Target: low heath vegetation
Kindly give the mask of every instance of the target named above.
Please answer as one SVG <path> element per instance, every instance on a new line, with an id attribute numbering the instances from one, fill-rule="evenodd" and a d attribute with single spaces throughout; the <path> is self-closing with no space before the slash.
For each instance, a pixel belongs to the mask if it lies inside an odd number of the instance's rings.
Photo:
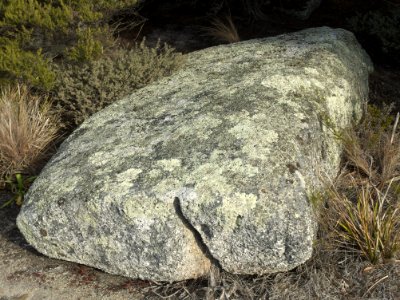
<path id="1" fill-rule="evenodd" d="M 112 44 L 112 31 L 107 22 L 120 11 L 129 9 L 134 10 L 139 0 L 118 0 L 108 1 L 102 0 L 98 1 L 88 0 L 5 0 L 0 2 L 0 87 L 17 82 L 23 82 L 48 91 L 54 83 L 54 74 L 51 63 L 53 59 L 59 57 L 76 61 L 86 61 L 99 58 L 105 48 Z"/>
<path id="2" fill-rule="evenodd" d="M 77 64 L 64 64 L 55 68 L 57 75 L 52 93 L 52 97 L 56 105 L 58 110 L 62 116 L 64 125 L 68 128 L 74 128 L 83 122 L 89 116 L 115 101 L 152 82 L 162 77 L 169 75 L 180 67 L 183 62 L 183 56 L 175 51 L 167 45 L 162 46 L 158 45 L 154 48 L 147 47 L 144 40 L 140 44 L 136 44 L 132 49 L 125 49 L 121 48 L 100 59 L 88 63 L 83 65 Z"/>

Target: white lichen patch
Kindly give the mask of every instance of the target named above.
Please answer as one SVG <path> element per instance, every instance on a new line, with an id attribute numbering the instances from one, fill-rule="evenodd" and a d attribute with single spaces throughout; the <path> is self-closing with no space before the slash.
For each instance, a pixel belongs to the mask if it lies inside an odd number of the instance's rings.
<path id="1" fill-rule="evenodd" d="M 176 135 L 181 136 L 196 135 L 196 138 L 200 140 L 207 140 L 214 129 L 222 123 L 222 120 L 214 117 L 213 114 L 201 114 L 196 118 L 191 121 L 189 126 L 180 126 L 176 131 Z"/>
<path id="2" fill-rule="evenodd" d="M 239 90 L 240 92 L 240 87 L 239 87 L 235 85 L 231 85 L 233 86 L 229 86 L 225 89 L 219 92 L 218 96 L 221 97 L 229 97 L 234 96 Z"/>
<path id="3" fill-rule="evenodd" d="M 300 112 L 298 113 L 294 113 L 294 115 L 296 118 L 300 120 L 305 119 L 306 116 L 302 113 Z"/>
<path id="4" fill-rule="evenodd" d="M 264 80 L 260 84 L 268 88 L 275 88 L 282 92 L 282 94 L 287 94 L 288 92 L 297 90 L 300 85 L 301 87 L 304 83 L 304 77 L 287 74 L 276 74 L 269 76 Z"/>
<path id="5" fill-rule="evenodd" d="M 105 175 L 112 174 L 113 172 L 113 171 L 111 167 L 101 167 L 103 168 L 98 168 L 98 169 L 94 171 L 93 175 L 94 175 L 99 178 L 100 177 L 107 176 Z"/>
<path id="6" fill-rule="evenodd" d="M 233 194 L 238 198 L 242 199 L 244 194 L 239 193 L 237 190 L 238 187 L 234 181 L 228 181 L 227 178 L 237 177 L 243 180 L 256 176 L 259 172 L 259 168 L 245 163 L 241 159 L 237 159 L 225 161 L 224 160 L 220 161 L 222 151 L 214 151 L 210 160 L 214 163 L 209 163 L 202 165 L 195 170 L 192 173 L 187 180 L 189 182 L 197 182 L 195 189 L 195 193 L 200 199 L 195 201 L 205 203 L 219 197 L 229 202 Z"/>
<path id="7" fill-rule="evenodd" d="M 297 57 L 301 56 L 305 54 L 309 51 L 309 47 L 300 45 L 288 45 L 285 50 L 285 56 L 289 58 L 293 57 Z"/>
<path id="8" fill-rule="evenodd" d="M 133 195 L 128 199 L 121 203 L 122 209 L 126 217 L 132 220 L 144 228 L 146 227 L 150 227 L 155 221 L 159 222 L 163 219 L 169 218 L 175 214 L 173 204 L 172 206 L 173 199 L 169 202 L 162 202 L 155 198 L 150 197 L 143 193 L 139 194 Z"/>
<path id="9" fill-rule="evenodd" d="M 96 215 L 100 215 L 101 213 L 102 204 L 105 203 L 106 201 L 105 201 L 102 203 L 99 201 L 90 201 L 85 205 L 84 209 L 87 213 L 87 216 L 83 211 L 82 213 L 82 217 L 85 222 L 91 224 L 89 223 L 94 223 L 98 222 L 91 216 Z M 111 203 L 114 198 L 110 201 L 107 201 L 107 202 Z"/>
<path id="10" fill-rule="evenodd" d="M 133 168 L 131 168 L 119 174 L 116 177 L 116 178 L 120 185 L 121 184 L 130 184 L 136 180 L 138 178 L 139 174 L 143 172 L 141 169 Z"/>
<path id="11" fill-rule="evenodd" d="M 227 115 L 227 120 L 229 120 L 232 124 L 236 124 L 240 122 L 240 120 L 245 120 L 249 118 L 250 114 L 247 110 L 242 110 L 239 112 L 237 112 L 228 116 Z"/>
<path id="12" fill-rule="evenodd" d="M 110 152 L 99 151 L 92 154 L 92 155 L 88 157 L 88 162 L 93 165 L 99 167 L 105 166 L 109 161 L 113 159 L 114 155 Z"/>
<path id="13" fill-rule="evenodd" d="M 297 170 L 294 172 L 296 176 L 297 176 L 300 183 L 300 186 L 304 189 L 306 189 L 306 183 L 304 177 L 301 172 L 300 172 Z"/>
<path id="14" fill-rule="evenodd" d="M 152 191 L 161 198 L 165 195 L 171 191 L 175 190 L 182 185 L 180 181 L 177 179 L 172 178 L 168 178 L 161 181 L 156 185 L 152 188 Z"/>
<path id="15" fill-rule="evenodd" d="M 303 91 L 320 89 L 324 90 L 326 86 L 319 80 L 310 75 L 304 74 L 299 75 L 291 74 L 276 74 L 269 77 L 261 82 L 262 85 L 269 88 L 274 88 L 280 91 L 282 95 L 286 95 L 303 90 Z"/>
<path id="16" fill-rule="evenodd" d="M 218 169 L 218 165 L 206 164 L 209 166 L 202 166 L 193 172 L 192 179 L 191 181 L 196 182 L 195 190 L 201 199 L 200 201 L 204 203 L 210 202 L 214 201 L 215 197 L 219 196 L 223 197 L 233 192 L 236 188 L 231 184 L 229 184 L 227 179 Z"/>
<path id="17" fill-rule="evenodd" d="M 243 177 L 253 177 L 259 173 L 259 168 L 248 164 L 245 164 L 242 159 L 237 158 L 227 163 L 224 169 L 225 173 L 227 171 L 234 173 L 232 174 L 242 174 Z"/>
<path id="18" fill-rule="evenodd" d="M 219 209 L 219 213 L 224 216 L 226 224 L 225 230 L 229 231 L 234 229 L 236 225 L 236 221 L 238 217 L 244 217 L 249 215 L 256 206 L 257 200 L 257 195 L 236 192 L 232 196 L 223 198 L 222 205 Z"/>
<path id="19" fill-rule="evenodd" d="M 151 169 L 147 174 L 147 176 L 151 179 L 157 178 L 161 176 L 162 176 L 162 171 L 158 169 Z"/>
<path id="20" fill-rule="evenodd" d="M 242 151 L 246 154 L 251 158 L 258 159 L 263 159 L 263 157 L 267 157 L 271 150 L 272 144 L 278 141 L 279 135 L 275 130 L 267 129 L 266 127 L 269 123 L 269 118 L 264 114 L 256 114 L 250 118 L 244 119 L 238 119 L 237 124 L 228 131 L 232 135 L 237 139 L 244 141 L 244 145 Z"/>
<path id="21" fill-rule="evenodd" d="M 71 192 L 75 190 L 77 184 L 80 182 L 81 178 L 73 176 L 69 177 L 65 177 L 67 178 L 62 177 L 54 178 L 53 183 L 53 184 L 56 182 L 60 182 L 59 188 L 60 186 L 60 191 L 63 193 Z"/>
<path id="22" fill-rule="evenodd" d="M 181 160 L 179 159 L 167 159 L 169 160 L 163 159 L 165 160 L 160 160 L 156 161 L 156 164 L 164 170 L 168 172 L 172 172 L 176 169 L 181 167 Z M 154 174 L 155 175 L 157 176 L 158 175 Z"/>
<path id="23" fill-rule="evenodd" d="M 314 76 L 318 76 L 319 74 L 318 70 L 316 68 L 306 67 L 303 69 L 306 74 Z"/>
<path id="24" fill-rule="evenodd" d="M 76 215 L 76 218 L 83 222 L 85 225 L 90 226 L 88 225 L 95 226 L 96 226 L 97 222 L 96 218 L 93 215 L 94 208 L 89 202 L 88 206 L 79 209 Z M 99 213 L 98 208 L 99 207 L 95 208 L 95 215 L 98 215 Z"/>
<path id="25" fill-rule="evenodd" d="M 95 244 L 98 246 L 100 246 L 104 249 L 114 249 L 113 240 L 106 236 L 102 236 L 97 238 L 96 237 Z"/>
<path id="26" fill-rule="evenodd" d="M 343 128 L 347 126 L 351 123 L 351 119 L 353 114 L 355 113 L 360 116 L 361 112 L 361 107 L 358 107 L 359 111 L 355 111 L 358 109 L 353 107 L 353 103 L 346 97 L 349 93 L 347 90 L 349 87 L 348 83 L 344 81 L 342 84 L 342 89 L 336 86 L 331 88 L 330 95 L 325 98 L 325 103 L 327 112 L 332 122 L 339 128 Z"/>
<path id="27" fill-rule="evenodd" d="M 142 169 L 131 168 L 114 176 L 105 176 L 101 179 L 102 187 L 96 192 L 105 194 L 103 201 L 103 203 L 111 203 L 119 198 L 123 198 L 130 193 L 129 190 L 134 184 L 138 177 L 142 173 Z M 116 198 L 115 195 L 120 195 Z M 98 183 L 97 179 L 95 182 Z"/>
<path id="28" fill-rule="evenodd" d="M 93 211 L 100 211 L 103 204 L 107 205 L 114 202 L 114 201 L 122 199 L 130 193 L 130 189 L 134 184 L 138 177 L 142 173 L 142 169 L 131 168 L 114 176 L 108 175 L 104 175 L 101 179 L 97 179 L 93 182 L 98 185 L 101 183 L 101 185 L 99 189 L 95 191 L 95 194 L 103 194 L 105 195 L 102 202 L 96 201 L 91 201 L 87 204 L 89 208 Z"/>

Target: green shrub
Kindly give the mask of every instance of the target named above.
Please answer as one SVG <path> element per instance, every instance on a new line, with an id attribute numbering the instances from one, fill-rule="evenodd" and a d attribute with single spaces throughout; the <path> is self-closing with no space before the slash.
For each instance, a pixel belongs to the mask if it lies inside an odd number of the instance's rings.
<path id="1" fill-rule="evenodd" d="M 80 124 L 89 116 L 115 101 L 120 99 L 125 96 L 153 81 L 165 76 L 169 75 L 181 65 L 182 61 L 182 55 L 166 45 L 163 47 L 148 48 L 144 41 L 130 50 L 124 49 L 120 49 L 111 54 L 96 61 L 93 61 L 83 65 L 79 64 L 75 64 L 61 65 L 56 69 L 57 75 L 56 83 L 52 93 L 54 99 L 67 127 L 73 128 Z"/>
<path id="2" fill-rule="evenodd" d="M 93 59 L 99 58 L 103 52 L 103 47 L 100 41 L 95 39 L 92 28 L 86 28 L 84 29 L 79 29 L 77 33 L 77 43 L 66 51 L 66 55 L 69 60 L 79 62 L 84 62 Z"/>
<path id="3" fill-rule="evenodd" d="M 22 0 L 13 0 L 11 1 L 6 1 L 1 8 L 2 18 L 0 22 L 0 26 L 11 26 L 16 29 L 33 27 L 45 28 L 51 30 L 68 30 L 68 25 L 73 19 L 73 13 L 72 8 L 67 6 L 61 1 L 55 5 L 52 1 Z"/>
<path id="4" fill-rule="evenodd" d="M 24 81 L 34 86 L 48 90 L 52 87 L 54 75 L 50 64 L 52 57 L 65 57 L 74 61 L 82 61 L 96 59 L 102 54 L 104 46 L 108 46 L 112 33 L 106 22 L 120 10 L 135 6 L 139 0 L 117 0 L 109 1 L 103 0 L 99 1 L 91 0 L 2 0 L 0 6 L 0 82 L 2 86 L 16 80 Z"/>
<path id="5" fill-rule="evenodd" d="M 6 86 L 16 81 L 20 82 L 23 81 L 27 81 L 35 86 L 40 86 L 47 90 L 51 87 L 54 81 L 54 74 L 49 67 L 49 61 L 42 54 L 41 48 L 35 52 L 22 50 L 16 41 L 0 38 L 1 45 L 0 50 L 0 86 Z"/>

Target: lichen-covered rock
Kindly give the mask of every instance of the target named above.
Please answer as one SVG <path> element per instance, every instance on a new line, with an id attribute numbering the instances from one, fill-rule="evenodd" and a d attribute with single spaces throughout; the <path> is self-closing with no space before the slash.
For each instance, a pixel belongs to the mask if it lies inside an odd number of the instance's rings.
<path id="1" fill-rule="evenodd" d="M 91 117 L 67 139 L 36 180 L 28 193 L 17 222 L 27 241 L 39 251 L 49 256 L 93 266 L 106 271 L 131 277 L 171 281 L 192 278 L 207 274 L 211 261 L 218 262 L 222 268 L 235 273 L 258 274 L 288 270 L 306 261 L 311 256 L 315 227 L 307 194 L 319 185 L 319 174 L 334 175 L 338 169 L 341 146 L 332 134 L 333 127 L 344 128 L 360 118 L 367 95 L 370 61 L 351 33 L 344 30 L 323 27 L 275 37 L 210 48 L 189 55 L 185 68 L 174 75 L 144 88 Z"/>

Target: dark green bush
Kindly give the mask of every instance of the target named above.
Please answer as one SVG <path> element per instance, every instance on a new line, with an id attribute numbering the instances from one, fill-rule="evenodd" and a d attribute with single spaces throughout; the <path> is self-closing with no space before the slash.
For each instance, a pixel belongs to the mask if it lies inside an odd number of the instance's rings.
<path id="1" fill-rule="evenodd" d="M 351 28 L 356 34 L 360 34 L 364 36 L 368 36 L 376 39 L 380 45 L 383 54 L 388 54 L 394 56 L 400 55 L 400 7 L 395 7 L 391 9 L 387 8 L 368 12 L 362 14 L 360 13 L 348 20 Z M 400 59 L 398 59 L 399 63 Z"/>
<path id="2" fill-rule="evenodd" d="M 140 88 L 153 81 L 165 76 L 169 75 L 180 66 L 183 61 L 182 55 L 166 45 L 164 47 L 148 48 L 144 41 L 130 50 L 124 49 L 120 49 L 111 54 L 96 61 L 92 61 L 84 65 L 76 64 L 70 64 L 60 66 L 56 69 L 57 77 L 53 91 L 53 100 L 57 105 L 58 109 L 63 117 L 64 124 L 71 129 L 83 122 L 89 116 L 115 101 L 131 93 L 136 89 Z"/>
<path id="3" fill-rule="evenodd" d="M 120 10 L 136 6 L 140 0 L 11 0 L 1 0 L 0 8 L 0 87 L 15 81 L 23 81 L 43 89 L 50 89 L 54 82 L 54 74 L 51 68 L 51 59 L 59 56 L 75 61 L 85 61 L 98 58 L 103 53 L 103 48 L 107 46 L 112 35 L 107 23 L 110 18 Z"/>

